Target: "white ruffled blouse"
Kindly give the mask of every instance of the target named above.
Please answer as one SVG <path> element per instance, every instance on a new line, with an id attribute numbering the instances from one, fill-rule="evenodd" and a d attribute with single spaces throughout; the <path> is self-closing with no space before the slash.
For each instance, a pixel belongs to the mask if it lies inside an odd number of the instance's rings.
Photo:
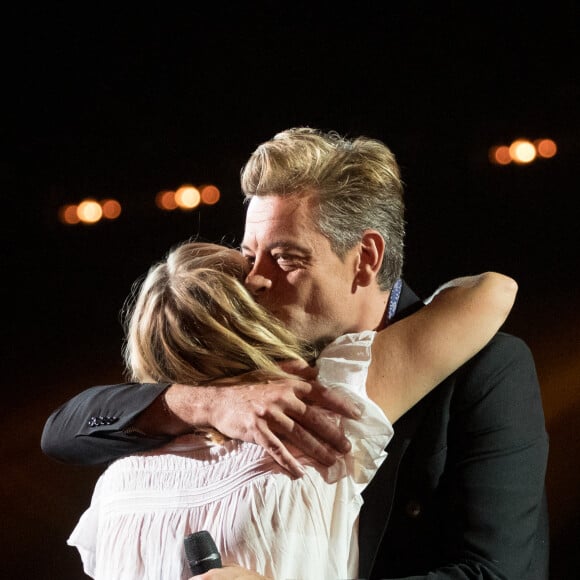
<path id="1" fill-rule="evenodd" d="M 363 502 L 361 494 L 386 456 L 385 448 L 393 434 L 392 426 L 380 408 L 367 398 L 365 385 L 374 331 L 342 336 L 325 349 L 317 361 L 320 382 L 330 387 L 348 390 L 344 394 L 362 403 L 363 415 L 359 421 L 342 419 L 344 429 L 353 449 L 329 469 L 301 456 L 306 475 L 294 480 L 258 445 L 237 441 L 215 444 L 200 436 L 183 436 L 157 450 L 120 459 L 110 465 L 97 482 L 90 506 L 81 517 L 67 543 L 77 548 L 81 556 L 85 573 L 98 580 L 179 580 L 191 577 L 182 542 L 192 531 L 207 530 L 214 537 L 224 565 L 235 563 L 276 580 L 289 579 L 335 580 L 358 577 L 358 515 Z"/>

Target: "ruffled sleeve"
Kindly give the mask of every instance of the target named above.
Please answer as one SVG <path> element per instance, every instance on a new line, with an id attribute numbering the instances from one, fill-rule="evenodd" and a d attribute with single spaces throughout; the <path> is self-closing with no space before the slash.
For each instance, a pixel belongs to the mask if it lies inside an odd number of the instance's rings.
<path id="1" fill-rule="evenodd" d="M 85 574 L 94 579 L 96 572 L 96 559 L 97 541 L 99 530 L 99 521 L 101 490 L 103 479 L 102 475 L 97 481 L 93 494 L 89 508 L 83 513 L 67 541 L 67 544 L 77 548 L 81 558 Z"/>
<path id="2" fill-rule="evenodd" d="M 387 455 L 385 448 L 393 435 L 393 427 L 380 407 L 368 398 L 366 391 L 366 381 L 371 360 L 371 348 L 376 332 L 372 331 L 348 334 L 340 337 L 324 349 L 317 361 L 319 372 L 318 378 L 321 383 L 329 387 L 343 390 L 345 396 L 355 400 L 362 408 L 362 417 L 358 420 L 342 419 L 345 434 L 351 443 L 352 449 L 344 458 L 344 462 L 337 462 L 336 469 L 344 469 L 356 484 L 360 484 L 361 490 L 369 483 Z M 343 474 L 337 472 L 328 474 L 332 480 L 343 475 Z"/>

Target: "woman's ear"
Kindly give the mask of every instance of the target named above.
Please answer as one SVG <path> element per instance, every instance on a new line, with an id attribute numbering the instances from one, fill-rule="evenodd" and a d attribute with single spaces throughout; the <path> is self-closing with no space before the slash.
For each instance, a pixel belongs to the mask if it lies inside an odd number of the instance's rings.
<path id="1" fill-rule="evenodd" d="M 375 230 L 365 230 L 360 243 L 358 270 L 356 278 L 358 285 L 363 286 L 367 286 L 376 280 L 377 276 L 382 264 L 385 248 L 385 241 L 381 234 Z"/>

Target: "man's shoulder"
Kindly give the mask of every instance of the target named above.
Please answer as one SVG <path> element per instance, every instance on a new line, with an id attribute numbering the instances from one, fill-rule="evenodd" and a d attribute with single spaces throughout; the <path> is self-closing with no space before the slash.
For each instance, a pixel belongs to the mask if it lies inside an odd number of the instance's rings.
<path id="1" fill-rule="evenodd" d="M 543 420 L 541 392 L 531 351 L 523 339 L 500 331 L 482 350 L 446 379 L 394 425 L 396 438 L 398 430 L 415 434 L 415 447 L 425 456 L 435 453 L 450 444 L 448 437 L 454 433 L 453 441 L 460 442 L 465 434 L 477 430 L 492 433 L 499 430 L 518 438 L 530 431 L 532 438 L 542 431 Z M 451 423 L 454 429 L 449 429 Z"/>
<path id="2" fill-rule="evenodd" d="M 507 405 L 512 405 L 524 399 L 538 399 L 540 395 L 539 383 L 534 360 L 531 350 L 525 341 L 521 338 L 505 332 L 498 332 L 483 349 L 468 361 L 445 382 L 451 387 L 451 398 L 457 406 L 461 407 L 465 404 L 469 406 L 476 403 L 480 405 L 486 399 L 490 405 L 494 400 L 496 405 L 502 401 Z"/>
<path id="3" fill-rule="evenodd" d="M 500 331 L 494 335 L 487 345 L 466 363 L 463 366 L 460 370 L 464 372 L 479 371 L 489 367 L 494 367 L 507 365 L 534 364 L 533 355 L 531 350 L 527 343 L 520 337 L 506 332 Z"/>
<path id="4" fill-rule="evenodd" d="M 443 415 L 480 402 L 484 399 L 497 400 L 517 399 L 527 395 L 535 397 L 539 394 L 539 384 L 532 352 L 524 340 L 510 333 L 498 332 L 484 348 L 448 377 L 420 402 L 416 405 L 415 409 L 423 409 L 422 413 L 432 414 L 433 412 L 440 413 L 442 409 L 448 409 Z"/>

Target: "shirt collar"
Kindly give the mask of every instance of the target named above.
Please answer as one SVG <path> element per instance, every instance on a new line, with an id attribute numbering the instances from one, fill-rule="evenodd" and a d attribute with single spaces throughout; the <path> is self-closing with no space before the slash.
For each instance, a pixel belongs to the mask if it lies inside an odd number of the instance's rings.
<path id="1" fill-rule="evenodd" d="M 390 294 L 387 307 L 386 314 L 387 318 L 387 322 L 393 319 L 396 313 L 397 308 L 402 288 L 402 279 L 397 279 L 392 288 Z"/>

